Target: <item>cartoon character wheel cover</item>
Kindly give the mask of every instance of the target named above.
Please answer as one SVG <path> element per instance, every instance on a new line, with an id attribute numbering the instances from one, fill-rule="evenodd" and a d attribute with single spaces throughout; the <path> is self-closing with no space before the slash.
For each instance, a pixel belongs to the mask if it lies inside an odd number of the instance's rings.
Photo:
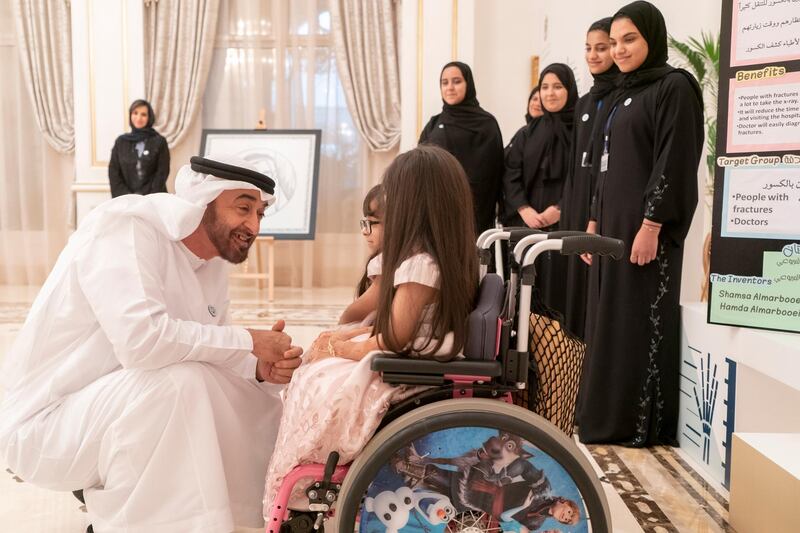
<path id="1" fill-rule="evenodd" d="M 503 533 L 531 531 L 589 532 L 589 527 L 585 507 L 578 488 L 564 468 L 552 458 L 526 440 L 507 431 L 481 427 L 458 427 L 430 433 L 399 450 L 379 472 L 368 488 L 360 513 L 358 533 Z"/>

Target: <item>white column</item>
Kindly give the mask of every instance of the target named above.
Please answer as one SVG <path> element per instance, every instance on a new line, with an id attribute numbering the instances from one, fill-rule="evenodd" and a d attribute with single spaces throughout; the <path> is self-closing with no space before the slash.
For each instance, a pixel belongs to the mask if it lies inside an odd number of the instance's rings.
<path id="1" fill-rule="evenodd" d="M 144 61 L 143 2 L 139 0 L 121 0 L 112 2 L 101 0 L 78 0 L 71 3 L 75 121 L 75 155 L 76 177 L 72 188 L 76 196 L 76 215 L 78 224 L 92 208 L 110 197 L 108 178 L 108 162 L 113 144 L 117 136 L 129 130 L 128 107 L 135 98 L 144 98 Z"/>

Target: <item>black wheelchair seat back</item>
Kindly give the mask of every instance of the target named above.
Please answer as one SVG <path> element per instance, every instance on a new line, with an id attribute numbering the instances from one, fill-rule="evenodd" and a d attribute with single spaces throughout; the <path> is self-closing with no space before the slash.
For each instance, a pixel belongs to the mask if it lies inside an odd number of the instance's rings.
<path id="1" fill-rule="evenodd" d="M 468 334 L 464 349 L 464 355 L 467 360 L 494 360 L 497 354 L 498 324 L 505 297 L 505 288 L 502 278 L 496 274 L 486 274 L 481 283 L 476 307 L 468 317 Z"/>

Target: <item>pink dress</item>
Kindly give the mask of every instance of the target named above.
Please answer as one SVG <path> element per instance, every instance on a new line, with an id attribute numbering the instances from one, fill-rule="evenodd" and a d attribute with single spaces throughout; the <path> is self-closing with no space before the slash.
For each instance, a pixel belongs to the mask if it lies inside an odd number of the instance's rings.
<path id="1" fill-rule="evenodd" d="M 391 386 L 382 382 L 379 375 L 370 369 L 372 353 L 360 361 L 330 357 L 304 364 L 295 372 L 291 382 L 284 392 L 284 409 L 273 454 L 267 472 L 263 515 L 268 519 L 272 504 L 283 479 L 294 466 L 311 463 L 325 463 L 329 454 L 334 450 L 340 454 L 339 464 L 347 464 L 355 458 L 374 434 L 381 420 L 391 405 L 418 392 L 421 387 Z M 439 284 L 439 268 L 429 254 L 417 254 L 403 262 L 395 273 L 395 286 L 412 282 L 436 288 Z M 328 337 L 332 332 L 325 332 L 319 336 L 307 353 L 311 355 L 317 350 L 327 352 Z M 424 310 L 421 333 L 429 334 L 430 305 Z M 301 495 L 308 484 L 301 482 L 296 486 L 295 494 Z M 452 341 L 447 339 L 439 353 L 446 353 Z"/>

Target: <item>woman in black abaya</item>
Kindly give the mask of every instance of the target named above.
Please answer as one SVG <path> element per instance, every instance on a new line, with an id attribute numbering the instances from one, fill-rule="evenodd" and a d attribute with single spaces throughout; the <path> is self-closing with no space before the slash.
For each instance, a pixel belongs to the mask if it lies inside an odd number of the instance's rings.
<path id="1" fill-rule="evenodd" d="M 585 50 L 585 59 L 595 82 L 589 92 L 580 98 L 575 108 L 572 152 L 569 176 L 564 186 L 561 205 L 560 229 L 585 231 L 589 220 L 591 200 L 596 186 L 596 169 L 592 168 L 588 153 L 593 130 L 597 127 L 597 117 L 608 103 L 608 98 L 619 80 L 620 73 L 611 56 L 609 35 L 612 18 L 607 17 L 592 24 L 587 32 Z M 588 266 L 580 258 L 572 256 L 567 259 L 567 293 L 565 315 L 567 328 L 579 337 L 584 337 L 585 327 L 588 274 Z"/>
<path id="2" fill-rule="evenodd" d="M 151 104 L 144 100 L 136 100 L 130 105 L 129 114 L 130 132 L 119 136 L 116 140 L 112 150 L 108 168 L 109 181 L 112 197 L 128 194 L 148 194 L 160 192 L 167 192 L 166 183 L 169 174 L 170 154 L 166 139 L 153 128 L 155 117 Z"/>
<path id="3" fill-rule="evenodd" d="M 445 65 L 440 76 L 440 86 L 443 103 L 442 113 L 432 116 L 420 135 L 419 144 L 427 143 L 437 145 L 447 150 L 461 163 L 469 180 L 473 196 L 477 234 L 493 227 L 503 171 L 503 151 L 502 136 L 496 120 L 491 114 L 481 108 L 477 99 L 475 85 L 470 67 L 462 62 L 452 62 Z"/>
<path id="4" fill-rule="evenodd" d="M 538 85 L 531 90 L 529 95 L 525 118 L 526 125 L 521 127 L 514 135 L 511 140 L 505 148 L 504 157 L 507 156 L 508 152 L 515 142 L 520 139 L 525 129 L 534 119 L 543 116 L 543 110 L 541 104 Z"/>
<path id="5" fill-rule="evenodd" d="M 593 152 L 599 161 L 598 185 L 590 230 L 626 241 L 627 255 L 619 262 L 595 256 L 590 273 L 589 308 L 587 315 L 588 354 L 583 376 L 578 420 L 580 440 L 584 442 L 615 442 L 634 447 L 676 443 L 678 416 L 680 341 L 679 302 L 683 246 L 697 203 L 697 172 L 703 141 L 703 117 L 702 94 L 696 80 L 687 72 L 667 66 L 667 33 L 663 17 L 656 7 L 640 0 L 621 8 L 614 17 L 610 34 L 612 55 L 624 78 L 604 114 L 599 138 L 593 141 Z"/>
<path id="6" fill-rule="evenodd" d="M 504 226 L 525 226 L 547 230 L 557 229 L 560 216 L 559 204 L 570 163 L 572 138 L 573 114 L 578 97 L 574 74 L 569 66 L 557 62 L 545 68 L 540 75 L 539 92 L 543 110 L 543 116 L 533 119 L 515 138 L 506 155 L 503 181 L 504 201 Z M 539 274 L 537 284 L 547 305 L 563 314 L 565 301 L 565 263 L 562 257 L 552 254 L 546 254 L 537 261 Z"/>

